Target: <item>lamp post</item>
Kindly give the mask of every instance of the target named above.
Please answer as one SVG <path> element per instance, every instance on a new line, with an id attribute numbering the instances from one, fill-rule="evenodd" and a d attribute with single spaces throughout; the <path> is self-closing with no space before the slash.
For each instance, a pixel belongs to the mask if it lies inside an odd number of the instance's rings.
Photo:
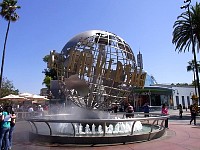
<path id="1" fill-rule="evenodd" d="M 198 68 L 196 54 L 194 40 L 193 33 L 193 29 L 192 25 L 193 27 L 192 23 L 190 11 L 190 6 L 191 0 L 185 0 L 184 3 L 189 3 L 181 7 L 181 9 L 187 9 L 188 13 L 189 20 L 190 26 L 191 37 L 189 38 L 191 38 L 192 46 L 192 51 L 194 59 L 195 66 L 195 70 L 197 82 L 198 94 L 199 97 L 200 95 L 200 90 L 199 81 Z M 200 98 L 199 100 L 199 105 L 200 103 Z"/>
<path id="2" fill-rule="evenodd" d="M 149 92 L 147 94 L 149 97 L 149 105 L 152 106 L 151 99 L 151 93 L 149 89 Z"/>

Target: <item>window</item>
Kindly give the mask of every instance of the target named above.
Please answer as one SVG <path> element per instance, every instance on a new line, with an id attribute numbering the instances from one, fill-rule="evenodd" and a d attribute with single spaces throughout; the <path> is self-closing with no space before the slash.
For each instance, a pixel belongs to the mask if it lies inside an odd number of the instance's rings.
<path id="1" fill-rule="evenodd" d="M 190 105 L 190 98 L 191 97 L 187 96 L 187 101 L 189 107 Z"/>
<path id="2" fill-rule="evenodd" d="M 185 103 L 184 96 L 182 96 L 182 103 L 183 109 L 185 107 Z"/>
<path id="3" fill-rule="evenodd" d="M 179 104 L 179 96 L 176 96 L 176 103 L 178 107 Z"/>

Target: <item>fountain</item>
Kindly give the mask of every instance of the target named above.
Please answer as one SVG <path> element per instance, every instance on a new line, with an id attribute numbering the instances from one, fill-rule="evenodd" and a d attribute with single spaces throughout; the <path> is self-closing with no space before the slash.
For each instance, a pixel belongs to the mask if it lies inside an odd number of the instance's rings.
<path id="1" fill-rule="evenodd" d="M 99 144 L 122 143 L 153 139 L 163 134 L 164 132 L 161 127 L 166 116 L 153 117 L 147 118 L 124 118 L 122 113 L 121 118 L 111 115 L 108 111 L 112 103 L 116 102 L 120 103 L 126 100 L 134 87 L 143 88 L 146 76 L 146 74 L 142 69 L 142 64 L 137 64 L 133 52 L 128 44 L 120 37 L 110 32 L 98 30 L 90 30 L 77 35 L 66 44 L 60 54 L 55 51 L 50 52 L 50 58 L 48 63 L 48 67 L 56 71 L 58 80 L 52 81 L 50 90 L 55 99 L 62 99 L 66 100 L 65 106 L 66 106 L 65 110 L 72 110 L 68 112 L 64 112 L 64 114 L 52 114 L 41 117 L 31 118 L 26 121 L 30 122 L 35 129 L 35 133 L 31 132 L 30 137 L 33 142 L 35 140 L 40 141 L 67 144 Z M 39 129 L 45 129 L 44 125 L 48 126 L 49 131 L 39 131 Z M 153 122 L 150 124 L 144 122 L 149 122 L 149 120 Z M 82 111 L 77 111 L 78 107 Z M 161 124 L 157 123 L 161 120 Z M 158 133 L 154 131 L 158 129 Z M 146 131 L 143 129 L 148 128 Z"/>

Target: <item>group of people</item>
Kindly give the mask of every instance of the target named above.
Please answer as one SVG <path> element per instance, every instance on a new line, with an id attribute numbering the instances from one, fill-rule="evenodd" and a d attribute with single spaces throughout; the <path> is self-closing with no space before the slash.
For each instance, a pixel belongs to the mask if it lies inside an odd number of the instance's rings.
<path id="1" fill-rule="evenodd" d="M 133 118 L 134 116 L 133 111 L 134 113 L 134 109 L 133 106 L 129 103 L 128 102 L 125 106 L 126 118 Z M 148 103 L 145 103 L 143 107 L 144 113 L 144 117 L 149 117 L 149 107 Z M 118 108 L 117 104 L 115 105 L 114 105 L 113 109 L 115 114 L 116 113 L 117 113 Z"/>
<path id="2" fill-rule="evenodd" d="M 191 116 L 190 125 L 194 120 L 194 125 L 196 125 L 196 118 L 198 111 L 198 105 L 194 104 L 189 107 L 190 109 Z M 125 109 L 126 114 L 126 118 L 129 118 L 134 117 L 133 111 L 134 112 L 133 106 L 130 105 L 130 103 L 127 103 L 127 107 Z M 144 117 L 149 117 L 149 111 L 150 111 L 148 103 L 145 103 L 143 106 Z M 161 114 L 168 115 L 169 115 L 168 109 L 166 105 L 167 104 L 164 104 L 162 105 Z M 183 108 L 181 104 L 180 103 L 178 107 L 179 111 L 179 117 L 182 118 L 183 116 Z M 117 114 L 118 107 L 116 104 L 113 108 L 115 114 L 116 112 Z M 168 118 L 166 118 L 165 121 L 165 128 L 168 128 Z"/>
<path id="3" fill-rule="evenodd" d="M 36 111 L 38 116 L 43 116 L 43 114 L 44 108 L 40 105 L 38 105 L 37 110 L 34 110 L 32 106 L 29 106 L 28 111 L 30 113 L 30 117 L 33 116 L 34 116 L 34 112 Z"/>
<path id="4" fill-rule="evenodd" d="M 194 125 L 196 125 L 196 118 L 198 111 L 198 106 L 195 102 L 193 105 L 189 106 L 190 111 L 191 115 L 190 125 L 194 120 Z M 183 110 L 183 108 L 181 104 L 180 103 L 178 107 L 179 111 L 179 117 L 182 118 Z"/>
<path id="5" fill-rule="evenodd" d="M 12 108 L 12 106 L 8 105 L 4 105 L 6 106 L 0 106 L 0 146 L 1 150 L 11 150 L 12 146 L 12 139 L 13 131 L 15 126 L 16 116 Z"/>

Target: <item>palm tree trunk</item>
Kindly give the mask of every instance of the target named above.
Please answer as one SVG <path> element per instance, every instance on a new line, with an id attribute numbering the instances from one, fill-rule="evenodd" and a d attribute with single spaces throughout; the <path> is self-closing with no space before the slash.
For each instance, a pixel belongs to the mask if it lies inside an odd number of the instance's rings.
<path id="1" fill-rule="evenodd" d="M 198 68 L 196 57 L 196 54 L 194 44 L 192 44 L 193 49 L 192 47 L 193 51 L 192 49 L 193 52 L 195 65 L 196 77 L 197 81 L 198 93 L 198 97 L 200 98 L 200 88 L 199 81 Z M 199 105 L 200 103 L 200 99 L 199 100 Z"/>
<path id="2" fill-rule="evenodd" d="M 4 62 L 5 58 L 6 46 L 8 36 L 10 25 L 10 21 L 11 23 L 10 19 L 8 22 L 6 34 L 4 44 L 2 58 L 1 68 L 0 77 L 0 98 L 2 95 L 2 82 L 3 74 Z"/>
<path id="3" fill-rule="evenodd" d="M 197 83 L 195 75 L 195 69 L 193 67 L 193 73 L 194 79 L 195 91 L 195 95 L 197 95 Z"/>
<path id="4" fill-rule="evenodd" d="M 193 35 L 194 37 L 192 26 L 192 20 L 191 20 L 190 7 L 189 6 L 191 2 L 191 0 L 188 6 L 187 9 L 188 7 L 188 14 L 190 22 L 189 21 L 190 25 L 191 30 L 190 28 L 191 32 L 190 30 L 191 34 L 191 38 L 190 36 L 192 43 L 192 51 L 194 59 L 195 66 L 195 70 L 197 82 L 198 94 L 198 101 L 200 105 L 200 88 L 199 81 L 198 68 L 196 55 L 195 46 L 194 38 Z"/>

